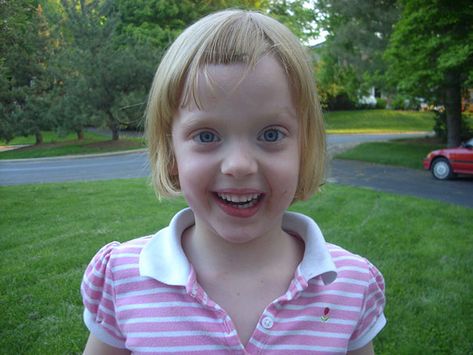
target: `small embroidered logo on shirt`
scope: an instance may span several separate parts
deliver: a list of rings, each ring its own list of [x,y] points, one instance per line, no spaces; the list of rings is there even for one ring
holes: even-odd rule
[[[328,321],[330,317],[329,316],[330,310],[327,306],[324,310],[324,314],[321,316],[321,320],[324,322]]]

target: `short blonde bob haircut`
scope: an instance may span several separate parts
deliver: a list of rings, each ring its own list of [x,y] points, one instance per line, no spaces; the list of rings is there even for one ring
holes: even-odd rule
[[[166,52],[156,72],[149,95],[146,116],[146,134],[148,143],[153,185],[159,197],[171,197],[180,194],[179,179],[175,172],[177,166],[173,152],[172,133],[173,117],[182,103],[192,99],[199,105],[199,100],[196,96],[197,80],[199,72],[205,71],[207,66],[213,64],[244,64],[250,72],[264,55],[272,55],[278,60],[284,69],[294,94],[294,100],[300,125],[300,162],[298,188],[293,200],[305,199],[318,190],[324,178],[325,158],[325,138],[322,115],[316,92],[310,58],[298,39],[283,25],[274,19],[258,12],[239,10],[226,10],[206,16],[186,29],[175,41]]]

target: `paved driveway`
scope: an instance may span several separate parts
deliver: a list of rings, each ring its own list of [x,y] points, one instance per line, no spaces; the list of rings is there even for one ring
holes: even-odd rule
[[[427,171],[376,164],[357,161],[343,160],[336,159],[331,162],[329,176],[329,181],[343,184],[364,187],[368,187],[377,190],[438,200],[473,208],[473,177],[460,177],[454,180],[444,181],[437,180]]]

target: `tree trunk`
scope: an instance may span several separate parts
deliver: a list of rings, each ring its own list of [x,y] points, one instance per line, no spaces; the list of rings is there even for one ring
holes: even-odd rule
[[[36,133],[35,131],[35,138],[36,140],[35,144],[38,145],[43,143],[43,137],[41,131],[37,131]]]
[[[114,125],[111,127],[112,131],[112,140],[115,141],[119,140],[119,130],[117,126],[115,125]]]
[[[84,139],[84,133],[83,129],[78,129],[77,131],[76,129],[77,138],[80,142],[81,141]]]
[[[460,145],[461,141],[461,88],[459,74],[455,71],[448,71],[445,75],[445,102],[447,130],[447,147],[455,147]]]
[[[109,118],[109,123],[108,125],[112,132],[112,140],[114,141],[119,140],[119,124],[115,119],[113,115],[110,111],[107,111],[107,114]]]

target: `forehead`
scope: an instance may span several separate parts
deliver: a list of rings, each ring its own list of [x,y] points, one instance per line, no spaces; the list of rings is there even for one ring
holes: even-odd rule
[[[297,112],[292,99],[291,89],[282,66],[272,58],[263,58],[252,70],[241,64],[221,64],[208,66],[206,70],[200,72],[195,92],[195,102],[193,98],[182,103],[174,116],[173,128],[180,127],[214,126],[231,130],[235,132],[244,130],[250,127],[254,128],[271,124],[278,124],[286,126],[295,132],[299,124]]]
[[[203,105],[213,103],[217,100],[231,96],[235,96],[244,103],[246,101],[251,102],[254,97],[262,94],[273,95],[275,99],[283,100],[282,104],[287,104],[288,100],[293,105],[293,91],[284,68],[276,58],[269,55],[264,56],[253,66],[241,63],[225,64],[209,64],[199,69],[195,75],[190,75],[186,81],[180,105],[182,107],[188,107],[193,106],[201,109]],[[273,104],[278,104],[277,100]]]

